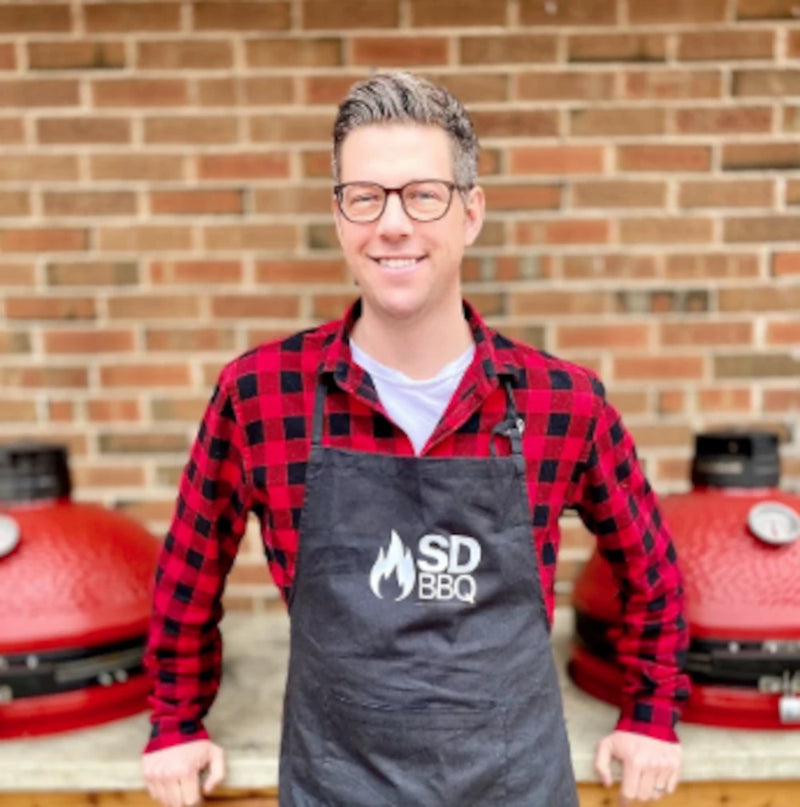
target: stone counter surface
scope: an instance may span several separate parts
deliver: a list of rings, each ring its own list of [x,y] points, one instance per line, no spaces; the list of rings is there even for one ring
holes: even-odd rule
[[[206,721],[212,736],[228,752],[228,788],[268,788],[276,785],[283,684],[288,653],[288,620],[284,613],[277,611],[258,615],[228,614],[224,621],[224,675],[220,694]],[[139,790],[142,786],[138,759],[148,731],[147,716],[143,714],[96,727],[47,737],[0,741],[0,791]],[[682,724],[679,730],[684,749],[684,781],[800,779],[800,730],[776,731],[729,730]],[[597,781],[592,769],[593,750],[597,740],[613,727],[616,710],[578,690],[564,674],[572,618],[568,609],[558,609],[553,636],[554,652],[561,676],[575,772],[579,782]]]

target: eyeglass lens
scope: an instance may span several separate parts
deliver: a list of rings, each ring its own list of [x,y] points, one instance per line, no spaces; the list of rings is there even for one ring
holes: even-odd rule
[[[434,220],[443,216],[450,205],[452,194],[452,186],[444,181],[427,180],[411,182],[397,190],[400,196],[403,207],[408,216],[417,220],[426,221]],[[353,222],[368,222],[376,220],[383,213],[387,196],[393,189],[388,190],[379,185],[371,183],[348,183],[341,187],[340,204],[344,215]]]

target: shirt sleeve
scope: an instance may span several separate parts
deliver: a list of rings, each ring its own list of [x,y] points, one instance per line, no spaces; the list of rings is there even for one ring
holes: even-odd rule
[[[684,588],[673,542],[659,510],[657,500],[638,461],[633,439],[623,426],[620,416],[600,392],[600,409],[579,490],[578,510],[584,523],[597,537],[599,550],[608,561],[619,584],[622,619],[620,635],[617,641],[617,658],[624,672],[621,712],[617,728],[668,741],[677,741],[675,727],[689,693],[689,678],[684,672],[689,641],[684,608]]]
[[[161,551],[155,577],[152,613],[144,663],[151,685],[151,736],[144,751],[152,751],[208,736],[202,722],[218,691],[221,674],[222,642],[219,626],[222,615],[221,599],[226,579],[246,526],[249,504],[248,476],[245,465],[242,433],[236,418],[233,398],[219,382],[203,417],[180,482],[175,511]]]

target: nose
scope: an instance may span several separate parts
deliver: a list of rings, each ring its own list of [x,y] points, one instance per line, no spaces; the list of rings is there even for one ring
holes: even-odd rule
[[[413,223],[406,213],[402,205],[400,195],[398,191],[393,191],[388,193],[384,210],[378,221],[377,227],[379,235],[390,238],[402,237],[408,235],[412,232]]]

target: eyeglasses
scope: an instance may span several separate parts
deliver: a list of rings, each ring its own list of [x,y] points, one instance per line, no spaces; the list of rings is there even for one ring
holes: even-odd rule
[[[386,188],[376,183],[364,182],[353,182],[336,185],[333,190],[341,213],[349,221],[355,223],[370,223],[379,219],[383,213],[390,193],[397,193],[404,211],[409,218],[422,222],[435,221],[445,216],[451,206],[454,190],[469,191],[470,187],[443,180],[430,179],[412,181],[400,187]]]

